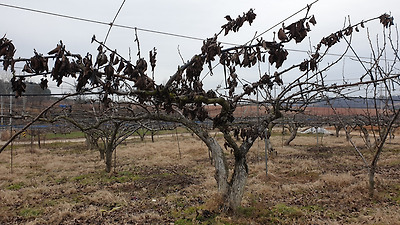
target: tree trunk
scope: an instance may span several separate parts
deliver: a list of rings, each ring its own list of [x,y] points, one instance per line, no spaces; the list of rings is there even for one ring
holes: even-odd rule
[[[375,168],[376,170],[375,166],[371,166],[368,170],[369,184],[369,194],[370,198],[372,198],[374,194],[375,184],[375,179],[374,181],[375,175]]]
[[[97,149],[99,148],[98,143],[98,139],[97,139],[91,135],[87,134],[85,134],[86,144],[87,146],[90,150]]]
[[[342,126],[340,125],[334,125],[335,129],[335,133],[336,137],[339,137],[340,131],[342,128]]]
[[[214,138],[208,137],[205,142],[208,148],[211,153],[215,170],[215,178],[217,182],[219,192],[223,194],[224,196],[228,191],[228,185],[229,187],[228,180],[228,169],[226,159],[223,150],[216,140]]]
[[[145,133],[141,134],[139,134],[140,138],[142,142],[144,141]]]
[[[290,145],[290,143],[294,140],[297,135],[298,127],[296,124],[291,124],[290,123],[289,128],[291,134],[289,138],[285,141],[284,145],[286,146]]]
[[[372,150],[373,146],[371,143],[371,140],[370,139],[368,130],[363,126],[359,126],[360,129],[362,133],[362,136],[364,140],[365,144],[368,149]]]
[[[243,197],[245,186],[247,182],[248,174],[247,164],[246,162],[246,158],[245,156],[238,159],[238,158],[235,159],[235,163],[234,172],[232,176],[232,178],[229,184],[229,188],[225,198],[226,198],[225,205],[226,203],[225,208],[230,211],[232,210],[235,211],[241,204],[242,199]]]
[[[106,168],[106,172],[109,173],[111,172],[112,164],[112,152],[113,154],[112,148],[111,146],[107,146],[105,153]]]
[[[40,140],[41,142],[40,137],[40,133],[38,130],[37,134],[38,140],[38,146],[39,150],[41,148],[41,144]]]
[[[271,123],[265,130],[265,163],[266,174],[268,177],[268,154],[274,151],[272,145],[270,138],[271,137],[271,133],[273,126]]]
[[[101,147],[98,148],[100,154],[100,158],[101,160],[105,160],[105,152],[106,152],[105,148]]]
[[[351,126],[347,125],[346,125],[344,129],[345,129],[346,135],[346,140],[349,141],[350,141],[351,135],[350,135],[352,130]]]

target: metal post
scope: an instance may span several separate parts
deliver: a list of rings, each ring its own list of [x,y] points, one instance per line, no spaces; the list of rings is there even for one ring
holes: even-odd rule
[[[12,97],[12,93],[10,93],[10,106],[9,104],[10,110],[9,108],[10,119],[9,121],[11,122],[9,122],[11,127],[12,123],[12,103],[13,105]]]
[[[22,98],[23,102],[23,106],[22,115],[24,118],[26,110],[26,106],[27,96],[23,96]]]
[[[4,125],[4,120],[3,115],[4,117],[4,111],[3,110],[4,106],[2,105],[4,105],[3,100],[3,95],[0,96],[1,108],[1,125]]]
[[[270,148],[269,137],[268,138],[269,132],[267,127],[264,132],[265,132],[265,162],[266,176],[268,176],[268,149]]]
[[[3,101],[3,97],[2,92],[0,98],[1,109],[0,114],[1,112],[0,125],[3,126],[4,124],[4,117],[3,119],[4,115],[3,106],[4,105]],[[0,133],[0,137],[1,139],[2,131],[3,127],[1,127]]]
[[[12,94],[11,92],[10,99],[10,118],[9,122],[10,128],[10,137],[12,137],[12,101],[13,103],[12,98]],[[13,142],[11,142],[10,149],[11,147],[10,155],[11,153],[10,158],[11,156],[11,162],[10,160],[11,165],[10,170],[12,174],[13,172]]]

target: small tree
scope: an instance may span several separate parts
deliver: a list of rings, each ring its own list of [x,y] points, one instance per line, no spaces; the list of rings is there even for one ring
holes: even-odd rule
[[[100,159],[105,160],[106,168],[106,172],[111,172],[112,164],[112,156],[118,146],[129,137],[142,127],[141,123],[135,122],[144,119],[140,116],[136,117],[131,115],[135,112],[134,107],[128,104],[118,103],[110,103],[113,105],[107,108],[98,107],[97,110],[95,106],[94,107],[95,101],[90,104],[83,104],[74,106],[75,109],[68,113],[62,111],[61,113],[51,112],[52,118],[48,117],[42,120],[53,123],[59,121],[65,121],[77,128],[84,133],[88,142],[94,147],[99,150],[100,155]],[[98,144],[99,139],[103,144]]]
[[[390,32],[388,38],[396,58],[390,63],[384,59],[387,49],[387,44],[386,31],[384,30],[383,46],[379,48],[379,42],[375,50],[368,35],[373,57],[369,63],[359,60],[360,64],[365,68],[366,72],[360,79],[362,80],[367,77],[376,82],[365,84],[365,97],[363,98],[366,107],[363,114],[353,117],[349,125],[360,129],[360,135],[364,141],[364,145],[372,155],[366,154],[361,151],[351,138],[349,129],[345,129],[347,139],[352,145],[362,160],[368,173],[369,193],[370,197],[373,197],[375,188],[375,176],[380,156],[383,152],[385,144],[393,129],[395,129],[400,112],[400,109],[396,107],[395,100],[392,93],[398,85],[398,77],[392,77],[395,72],[395,65],[400,58],[398,54],[398,49],[394,47],[393,40]],[[349,126],[338,114],[338,119],[343,127]],[[388,21],[387,23],[383,23],[385,27],[390,26],[393,21]],[[385,21],[382,17],[380,21]],[[385,96],[381,95],[384,91]],[[337,111],[331,105],[335,112]],[[391,77],[391,79],[386,78]]]

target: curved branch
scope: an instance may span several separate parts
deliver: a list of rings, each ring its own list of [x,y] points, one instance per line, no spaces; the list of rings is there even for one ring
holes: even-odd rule
[[[33,120],[26,125],[19,131],[14,134],[0,149],[0,153],[19,135],[22,133],[34,123],[40,119],[44,114],[57,104],[62,101],[70,97],[75,96],[81,94],[79,93],[72,93],[74,94],[69,94],[59,99],[53,103],[36,116]]]

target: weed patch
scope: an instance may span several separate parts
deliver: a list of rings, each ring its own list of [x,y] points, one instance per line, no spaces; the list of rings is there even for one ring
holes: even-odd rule
[[[6,187],[6,189],[11,190],[18,190],[24,187],[26,185],[22,182],[17,182],[19,183],[10,184],[10,185]]]
[[[26,218],[38,217],[40,214],[41,216],[42,210],[34,208],[24,208],[19,211],[18,215],[23,217]]]
[[[302,211],[298,208],[294,206],[288,206],[284,204],[277,204],[272,210],[273,213],[278,216],[283,217],[295,218],[303,216],[303,215]]]

